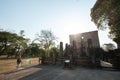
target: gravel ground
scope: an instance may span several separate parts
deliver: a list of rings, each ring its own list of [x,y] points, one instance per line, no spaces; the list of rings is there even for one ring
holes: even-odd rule
[[[72,69],[63,69],[63,67],[59,65],[35,65],[37,66],[28,67],[30,68],[21,69],[21,70],[9,73],[5,73],[0,75],[0,80],[120,80],[120,71],[118,71],[107,69],[94,69],[79,67],[75,67]]]

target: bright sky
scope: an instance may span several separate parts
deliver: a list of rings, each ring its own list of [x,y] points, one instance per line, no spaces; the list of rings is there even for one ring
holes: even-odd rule
[[[85,32],[97,30],[97,29],[93,22],[91,22],[90,11],[94,4],[95,4],[96,0],[0,0],[0,28],[10,31],[18,33],[20,30],[24,30],[25,32],[26,37],[32,39],[32,40],[35,39],[36,36],[35,35],[36,33],[40,33],[41,30],[50,30],[60,39],[57,41],[61,41],[65,43],[69,43],[69,35],[72,34],[80,33]],[[101,31],[99,35],[100,43],[100,44],[112,42],[107,37],[107,35],[103,35],[107,33]]]

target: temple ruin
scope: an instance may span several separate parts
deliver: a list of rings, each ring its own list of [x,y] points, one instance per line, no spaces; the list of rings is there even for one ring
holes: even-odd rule
[[[81,33],[69,35],[70,43],[71,48],[72,46],[73,52],[74,50],[73,56],[75,56],[79,58],[81,56],[90,56],[90,50],[93,48],[100,48],[99,39],[98,35],[98,31],[93,31],[89,32]]]

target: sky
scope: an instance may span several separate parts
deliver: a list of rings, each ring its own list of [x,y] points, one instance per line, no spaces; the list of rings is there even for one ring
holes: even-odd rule
[[[91,8],[93,7],[96,1],[97,0],[0,0],[0,29],[1,29],[17,33],[19,33],[21,29],[25,31],[25,36],[26,38],[30,38],[32,40],[36,38],[36,34],[40,34],[40,31],[43,30],[51,30],[56,37],[58,37],[58,42],[62,41],[64,43],[69,43],[69,35],[72,34],[80,33],[97,30],[96,26],[95,25],[91,20],[90,13]],[[109,39],[107,35],[108,30],[104,31],[99,31],[99,35],[100,45],[104,44],[105,43],[113,43],[112,40]]]

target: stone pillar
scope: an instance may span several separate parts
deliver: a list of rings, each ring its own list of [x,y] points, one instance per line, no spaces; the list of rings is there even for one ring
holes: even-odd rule
[[[65,51],[64,56],[67,57],[68,57],[68,44],[66,42],[65,47]]]
[[[60,42],[60,52],[59,56],[62,57],[63,57],[63,42]]]

